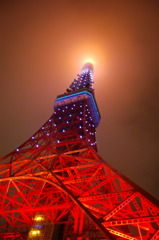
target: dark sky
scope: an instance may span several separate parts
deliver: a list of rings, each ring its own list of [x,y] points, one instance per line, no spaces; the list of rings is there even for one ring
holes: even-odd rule
[[[97,130],[98,149],[102,157],[110,164],[153,195],[159,199],[159,99],[159,66],[158,62],[159,48],[159,21],[158,17],[159,7],[159,0],[136,0],[130,1],[114,0],[95,0],[80,0],[38,1],[1,1],[0,23],[1,27],[0,71],[0,114],[0,156],[5,155],[30,137],[52,114],[54,101],[58,94],[62,94],[80,70],[86,58],[93,58],[95,62],[94,84],[96,97],[102,118],[101,123]]]

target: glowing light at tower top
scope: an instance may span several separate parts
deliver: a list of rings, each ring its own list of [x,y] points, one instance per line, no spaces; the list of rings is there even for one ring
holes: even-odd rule
[[[82,90],[80,89],[86,88],[93,91],[94,89],[92,88],[93,80],[92,82],[93,75],[93,71],[94,67],[92,63],[88,62],[86,62],[82,68],[81,72],[79,73],[81,74],[77,74],[77,79],[74,79],[74,80],[66,91],[69,92],[77,90]]]
[[[81,72],[82,74],[85,73],[90,73],[91,77],[93,77],[94,69],[93,63],[89,62],[86,62],[82,68]]]

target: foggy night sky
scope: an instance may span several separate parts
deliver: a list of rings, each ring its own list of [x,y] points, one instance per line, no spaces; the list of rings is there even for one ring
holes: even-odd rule
[[[95,62],[94,88],[97,102],[102,117],[101,122],[97,130],[98,149],[100,154],[106,161],[155,197],[159,198],[159,96],[159,63],[158,59],[159,51],[159,21],[158,17],[159,7],[159,0],[137,0],[131,1],[127,0],[105,1],[98,0],[94,1],[85,0],[38,1],[1,1],[0,6],[1,43],[0,56],[0,143],[0,155],[2,156],[13,150],[29,138],[53,114],[53,106],[56,96],[63,93],[80,71],[86,58],[93,58]]]

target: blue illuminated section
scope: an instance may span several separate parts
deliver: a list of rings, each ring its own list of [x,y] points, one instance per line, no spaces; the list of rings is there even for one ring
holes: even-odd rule
[[[89,92],[86,90],[82,91],[78,91],[71,94],[65,94],[58,96],[55,102],[54,109],[56,110],[58,107],[66,105],[80,101],[86,100],[88,105],[90,109],[92,118],[95,125],[95,127],[97,127],[100,121],[100,116],[96,102],[94,96],[91,92]]]

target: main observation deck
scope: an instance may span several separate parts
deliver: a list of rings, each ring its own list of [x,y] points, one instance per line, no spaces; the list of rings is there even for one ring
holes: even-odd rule
[[[101,117],[99,111],[95,98],[95,97],[92,90],[87,88],[83,88],[81,89],[72,91],[71,93],[65,93],[61,95],[58,95],[55,102],[54,107],[55,111],[58,107],[66,105],[73,103],[77,103],[75,102],[86,100],[88,105],[90,109],[92,119],[96,127],[99,125]]]

